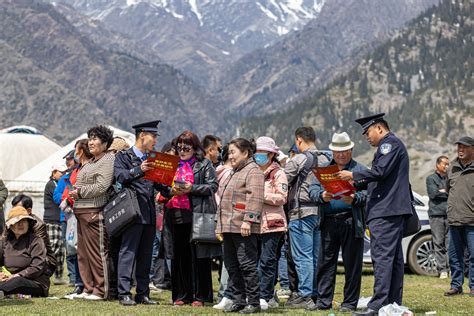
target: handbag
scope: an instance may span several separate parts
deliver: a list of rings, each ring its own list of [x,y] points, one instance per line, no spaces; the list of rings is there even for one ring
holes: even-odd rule
[[[215,244],[221,242],[217,239],[216,232],[216,214],[208,213],[193,213],[193,218],[191,240],[192,242],[203,243],[210,243]]]
[[[405,219],[404,224],[403,237],[407,237],[413,235],[417,233],[421,230],[421,226],[418,215],[414,206],[414,197],[411,188],[411,184],[409,185],[411,202],[412,215],[407,216]]]
[[[106,229],[109,236],[117,236],[127,228],[135,223],[140,211],[136,193],[132,188],[123,188],[111,198],[104,208],[104,216]]]

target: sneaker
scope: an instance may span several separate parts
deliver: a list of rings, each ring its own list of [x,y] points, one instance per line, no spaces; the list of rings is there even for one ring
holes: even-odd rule
[[[446,272],[441,272],[439,278],[442,279],[447,279],[448,277],[448,273]]]
[[[204,303],[200,301],[193,301],[191,305],[193,306],[191,307],[203,307],[204,305]]]
[[[260,306],[261,310],[266,310],[270,307],[269,306],[266,300],[264,299],[260,299]]]
[[[178,300],[174,301],[173,305],[176,306],[181,306],[185,305],[185,302],[181,300]]]
[[[275,300],[277,299],[273,298],[271,299],[266,303],[268,303],[268,307],[271,308],[278,308],[279,306],[279,302]]]
[[[284,299],[288,299],[290,296],[292,292],[290,291],[292,290],[286,289],[279,289],[276,293],[278,297],[279,298]]]
[[[84,297],[85,300],[95,301],[99,301],[103,300],[103,297],[93,294],[91,294]]]
[[[230,299],[226,297],[222,297],[224,298],[217,304],[213,306],[214,309],[221,310],[229,309],[233,304],[233,301]]]
[[[71,300],[77,297],[77,295],[79,295],[83,293],[83,287],[77,286],[76,286],[73,291],[65,295],[64,298],[68,299],[72,299]]]
[[[72,298],[77,299],[83,299],[88,296],[91,295],[85,292],[82,292],[82,293],[74,295],[74,297]]]
[[[305,297],[298,295],[296,298],[286,303],[285,306],[291,308],[306,308],[309,304],[314,303],[311,297]]]
[[[68,283],[67,281],[61,278],[55,278],[54,282],[52,283],[55,285],[64,285]]]
[[[155,286],[153,282],[150,282],[149,285],[149,290],[156,293],[160,293],[164,290],[162,290]]]

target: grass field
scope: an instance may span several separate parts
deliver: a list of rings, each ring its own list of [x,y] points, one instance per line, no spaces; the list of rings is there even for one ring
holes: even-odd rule
[[[55,300],[43,298],[27,299],[5,299],[0,302],[0,315],[17,315],[21,314],[36,315],[153,315],[186,315],[209,314],[224,314],[220,311],[214,310],[210,305],[202,308],[182,307],[174,307],[171,303],[169,290],[159,294],[152,293],[151,297],[159,301],[160,306],[149,306],[123,307],[117,302],[89,302],[76,300],[72,301],[63,299]],[[443,292],[449,288],[449,280],[441,280],[431,277],[425,277],[409,274],[405,274],[404,305],[408,307],[417,315],[423,315],[429,311],[436,311],[438,315],[474,315],[474,298],[466,294],[461,296],[447,298],[443,296]],[[364,269],[361,296],[366,297],[372,295],[373,277],[370,269]],[[61,297],[72,289],[66,286],[51,286],[50,296]],[[341,302],[344,275],[338,272],[335,302]],[[303,314],[304,310],[292,310],[281,307],[277,309],[268,310],[266,314]],[[311,313],[317,315],[339,314],[337,308],[330,311]],[[466,285],[463,290],[468,293],[469,289]],[[216,280],[214,287],[218,286]]]

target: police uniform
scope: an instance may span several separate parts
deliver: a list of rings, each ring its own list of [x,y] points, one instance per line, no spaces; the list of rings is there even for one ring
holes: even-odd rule
[[[404,264],[402,246],[403,230],[405,218],[412,213],[412,208],[409,178],[409,158],[405,145],[390,131],[379,143],[370,170],[353,171],[353,179],[356,187],[367,188],[367,200],[366,219],[371,235],[371,253],[374,270],[374,294],[367,308],[377,312],[381,307],[393,303],[402,304],[402,299]],[[355,120],[362,125],[365,134],[370,126],[383,120],[384,113]]]
[[[156,302],[149,300],[149,277],[151,265],[153,243],[154,241],[156,229],[156,218],[154,198],[154,186],[160,186],[151,181],[143,179],[144,173],[141,169],[141,164],[146,158],[146,154],[141,152],[134,146],[129,149],[117,153],[114,165],[115,181],[124,187],[131,187],[136,191],[140,212],[136,222],[125,230],[121,236],[121,241],[118,259],[118,266],[117,270],[118,278],[118,291],[120,303],[126,305],[135,305],[135,303],[131,298],[132,276],[134,265],[137,286],[135,300],[138,303],[151,304],[156,304]],[[161,121],[154,121],[133,126],[137,131],[158,134],[157,124]]]

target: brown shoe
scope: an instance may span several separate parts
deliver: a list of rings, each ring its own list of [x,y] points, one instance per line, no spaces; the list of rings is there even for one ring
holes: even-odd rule
[[[450,296],[459,295],[463,293],[462,288],[457,288],[459,289],[453,288],[450,289],[444,293],[444,296]]]

